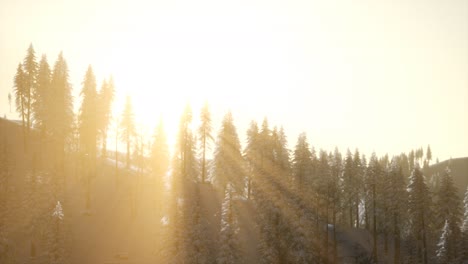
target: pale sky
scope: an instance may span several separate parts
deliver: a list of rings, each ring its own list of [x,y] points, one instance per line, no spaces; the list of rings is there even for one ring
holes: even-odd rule
[[[92,64],[99,84],[111,73],[114,77],[117,89],[116,110],[120,116],[125,94],[132,94],[138,121],[150,132],[162,115],[169,134],[174,134],[183,105],[189,100],[197,117],[203,101],[209,100],[214,117],[214,129],[218,130],[221,118],[228,109],[232,110],[238,131],[243,141],[248,123],[254,118],[260,123],[265,115],[272,125],[283,125],[288,135],[289,145],[293,147],[300,132],[306,132],[311,145],[331,151],[336,145],[344,154],[347,148],[358,148],[368,156],[373,150],[379,155],[392,155],[430,144],[434,155],[441,160],[468,155],[468,0],[420,0],[383,1],[373,0],[299,1],[245,0],[235,1],[207,0],[196,1],[88,0],[1,0],[0,5],[0,114],[16,118],[9,110],[7,95],[12,89],[16,66],[24,57],[31,41],[38,57],[46,52],[51,67],[62,50],[69,66],[71,81],[76,97],[88,64]],[[78,109],[79,101],[77,97],[74,104]]]

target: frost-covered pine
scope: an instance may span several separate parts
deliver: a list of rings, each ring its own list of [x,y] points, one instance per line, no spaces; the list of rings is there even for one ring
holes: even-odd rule
[[[56,218],[60,220],[64,220],[63,219],[64,216],[62,207],[60,201],[57,201],[57,203],[53,211],[52,215],[55,219]]]
[[[217,261],[218,264],[230,264],[241,263],[241,255],[239,242],[237,236],[238,230],[237,226],[237,222],[235,218],[232,206],[233,206],[231,192],[230,187],[226,188],[225,197],[222,206],[221,226],[220,235],[220,250],[218,254]]]
[[[461,230],[463,233],[468,235],[468,186],[465,193],[463,204],[464,202],[464,213],[462,226]]]
[[[64,215],[62,206],[59,200],[53,210],[51,215],[53,219],[50,232],[51,237],[50,238],[50,246],[49,250],[50,258],[50,263],[63,263],[64,259],[64,248],[63,223]]]
[[[437,249],[436,254],[438,262],[442,264],[448,263],[449,258],[448,257],[448,245],[450,234],[449,222],[446,219],[445,223],[444,227],[443,227],[441,236],[437,245]]]
[[[467,260],[465,263],[468,262],[468,187],[467,188],[464,198],[464,213],[462,226],[461,228],[463,241],[462,239],[462,250],[463,250],[462,254],[463,259]]]

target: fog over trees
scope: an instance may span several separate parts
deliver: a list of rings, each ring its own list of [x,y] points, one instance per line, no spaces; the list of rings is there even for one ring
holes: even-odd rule
[[[31,43],[13,78],[14,104],[21,120],[17,123],[2,120],[0,131],[0,263],[77,263],[74,257],[81,246],[80,232],[96,230],[128,218],[130,224],[151,216],[152,233],[145,238],[152,241],[148,248],[143,240],[127,248],[140,247],[149,253],[142,263],[436,263],[466,263],[468,256],[468,188],[463,198],[454,182],[450,165],[440,174],[429,174],[434,154],[429,145],[393,156],[382,153],[365,154],[356,149],[348,149],[343,153],[337,148],[330,150],[314,149],[314,140],[303,133],[296,139],[287,139],[285,126],[270,124],[267,117],[262,120],[252,120],[246,132],[236,129],[236,112],[226,112],[217,131],[213,129],[210,104],[206,102],[201,109],[193,109],[187,104],[180,118],[175,146],[169,146],[163,118],[154,115],[155,130],[148,137],[136,128],[132,96],[127,94],[122,113],[112,113],[116,84],[112,76],[102,79],[94,74],[91,64],[84,73],[80,89],[80,98],[73,98],[65,54],[60,53],[51,68],[45,53],[39,59]],[[113,142],[110,131],[114,122],[117,128],[115,141],[125,143],[117,150],[107,142]],[[142,259],[129,250],[115,255],[118,260]],[[114,229],[116,233],[126,230],[125,226]],[[200,120],[199,127],[193,127],[194,119]],[[246,135],[246,142],[241,142],[239,134]],[[292,149],[288,149],[288,141],[294,142]],[[77,113],[73,106],[80,101]],[[124,239],[112,238],[125,244]]]

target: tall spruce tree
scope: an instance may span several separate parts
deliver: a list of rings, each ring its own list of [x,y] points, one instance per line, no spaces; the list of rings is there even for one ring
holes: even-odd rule
[[[241,148],[238,136],[231,112],[228,112],[223,118],[220,130],[217,137],[214,155],[214,176],[216,185],[224,192],[228,184],[231,184],[237,194],[243,195],[245,178],[243,159],[240,148]]]
[[[397,158],[394,157],[391,162],[387,177],[388,177],[388,184],[385,186],[387,190],[386,192],[388,196],[385,198],[389,201],[388,208],[388,214],[389,220],[393,234],[393,243],[394,241],[393,250],[393,259],[393,263],[397,264],[401,263],[401,240],[402,234],[404,230],[405,224],[407,206],[406,205],[408,197],[407,196],[405,179],[403,173],[402,169]]]
[[[115,86],[114,81],[111,75],[108,81],[104,80],[98,95],[98,100],[97,104],[98,108],[98,115],[97,126],[102,142],[102,155],[106,157],[107,147],[107,135],[109,124],[111,120],[112,116],[112,104],[114,99],[115,93]]]
[[[27,140],[26,124],[27,106],[27,92],[25,84],[25,75],[22,64],[18,64],[16,73],[14,79],[14,86],[13,86],[15,97],[16,110],[20,114],[22,122],[22,126],[23,140],[24,149],[26,152]]]
[[[168,145],[163,123],[161,118],[158,125],[155,130],[153,138],[153,143],[151,149],[151,168],[154,176],[161,188],[162,186],[162,180],[166,173],[169,168],[170,156]]]
[[[370,195],[371,199],[372,217],[372,225],[373,243],[372,256],[374,261],[378,263],[378,240],[377,242],[378,237],[377,228],[378,223],[377,222],[378,211],[377,204],[378,197],[377,188],[378,180],[380,179],[383,172],[381,166],[375,153],[373,153],[370,159],[368,167],[367,176],[369,180],[370,184]]]
[[[97,106],[98,100],[98,96],[96,88],[96,79],[92,69],[91,65],[89,65],[83,80],[82,85],[82,89],[80,94],[82,97],[82,102],[80,110],[79,119],[79,126],[81,147],[83,152],[90,156],[92,161],[94,161],[96,157],[96,153],[98,129],[97,123],[98,111]]]
[[[463,255],[462,256],[463,259],[468,259],[468,186],[465,192],[463,203],[464,205],[464,212],[462,225],[461,230],[463,239],[462,244]]]
[[[205,103],[201,111],[200,116],[200,121],[201,121],[199,129],[198,128],[199,139],[201,143],[202,158],[201,163],[201,182],[204,183],[206,179],[207,170],[206,165],[206,154],[208,147],[209,149],[209,144],[213,139],[212,133],[211,116],[209,109],[208,103]]]
[[[38,66],[36,59],[35,52],[32,43],[31,43],[27,51],[27,54],[23,61],[24,80],[24,89],[25,101],[24,105],[26,126],[26,137],[27,141],[26,145],[30,144],[29,143],[29,139],[31,131],[33,118],[33,101],[34,99],[33,94],[36,87],[36,80],[37,76]]]
[[[437,217],[436,227],[439,231],[447,225],[448,231],[445,235],[445,242],[444,247],[446,251],[445,257],[448,262],[447,263],[458,260],[460,257],[460,245],[462,240],[460,227],[461,223],[462,212],[460,200],[458,196],[458,191],[453,182],[450,169],[447,167],[442,175],[439,187],[436,193],[437,201],[435,205]]]
[[[51,117],[50,116],[50,107],[52,103],[51,100],[52,96],[51,91],[51,79],[52,73],[45,54],[41,58],[39,65],[38,73],[37,78],[37,83],[34,92],[33,112],[34,116],[35,126],[40,130],[41,146],[46,137]]]
[[[219,235],[220,239],[219,242],[220,248],[218,252],[218,256],[215,263],[222,264],[234,264],[242,262],[242,256],[239,243],[238,236],[238,221],[233,206],[232,195],[232,191],[229,185],[225,191],[224,199],[222,205],[221,225]]]
[[[312,167],[311,160],[312,154],[310,150],[308,141],[305,133],[301,133],[298,138],[297,143],[295,147],[292,163],[293,175],[293,186],[300,191],[304,191],[308,186],[308,181],[310,181],[311,175],[311,171]]]
[[[247,131],[247,142],[246,146],[244,150],[244,156],[247,163],[247,182],[246,193],[247,199],[250,199],[252,195],[253,182],[259,173],[259,131],[257,123],[255,121],[251,121],[249,127]]]
[[[130,155],[131,155],[130,151],[132,142],[136,134],[136,131],[134,121],[134,116],[132,104],[131,97],[127,95],[126,98],[124,109],[121,119],[120,128],[122,132],[120,134],[120,139],[126,143],[126,166],[129,167],[130,165],[131,160]]]
[[[429,262],[428,257],[428,226],[427,219],[429,218],[432,201],[429,190],[425,182],[424,177],[419,167],[418,162],[413,170],[407,189],[409,197],[408,202],[409,219],[411,224],[410,229],[410,233],[416,245],[416,258],[418,262],[426,264]]]
[[[72,87],[69,81],[68,67],[61,51],[54,65],[51,83],[51,102],[54,102],[48,107],[52,109],[50,117],[50,133],[54,149],[55,162],[59,169],[59,170],[63,172],[64,158],[66,145],[66,141],[72,131],[73,120],[74,120],[73,106]]]

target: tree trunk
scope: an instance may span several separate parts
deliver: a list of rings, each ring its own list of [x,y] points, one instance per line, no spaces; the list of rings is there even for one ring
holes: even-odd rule
[[[372,200],[373,198],[373,250],[374,260],[377,264],[378,262],[377,243],[377,227],[376,223],[377,219],[376,214],[376,188],[375,183],[374,181],[373,188],[373,195]]]
[[[400,262],[400,233],[398,225],[398,217],[396,213],[394,213],[394,238],[394,264],[399,264]]]
[[[202,166],[202,177],[201,182],[204,183],[205,181],[206,165],[206,135],[204,135],[203,138],[203,149]]]

